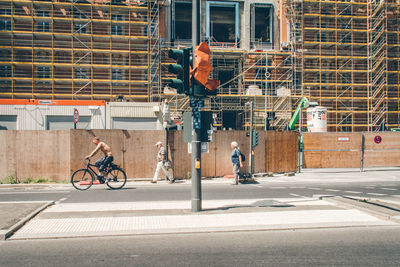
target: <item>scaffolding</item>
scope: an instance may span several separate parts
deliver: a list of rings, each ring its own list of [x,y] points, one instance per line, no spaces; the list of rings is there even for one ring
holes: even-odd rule
[[[266,51],[248,51],[236,49],[213,49],[211,57],[214,69],[212,73],[212,78],[220,80],[221,84],[218,90],[218,95],[206,102],[205,108],[212,111],[215,115],[214,126],[224,128],[223,124],[224,116],[230,116],[234,112],[241,122],[236,128],[248,128],[250,124],[250,109],[248,103],[253,101],[254,107],[254,112],[253,121],[256,128],[267,128],[267,124],[273,129],[282,130],[286,127],[291,117],[291,102],[290,93],[292,85],[292,57],[290,52]],[[189,111],[189,98],[184,95],[177,95],[173,91],[169,90],[166,84],[167,80],[173,77],[167,71],[168,65],[172,63],[171,59],[164,58],[162,64],[163,73],[164,97],[168,99],[169,105],[173,116],[180,117],[182,112]],[[166,48],[163,52],[164,57],[167,57]]]
[[[387,75],[386,71],[387,61],[387,13],[386,8],[387,6],[384,1],[372,0],[368,0],[367,8],[368,12],[368,30],[367,34],[368,38],[368,82],[369,88],[368,92],[369,102],[369,110],[368,123],[370,131],[378,131],[385,127],[384,124],[387,119]]]
[[[128,101],[149,101],[160,86],[159,49],[159,12],[163,1],[81,0],[38,1],[16,0],[1,0],[0,5],[1,35],[0,74],[0,98],[64,99],[101,99],[112,101],[124,99]]]
[[[254,105],[254,120],[257,128],[269,126],[275,129],[284,130],[299,100],[304,97],[328,109],[328,131],[372,131],[400,127],[400,0],[282,0],[285,4],[285,12],[290,28],[290,42],[277,49],[276,43],[248,50],[243,49],[247,43],[254,48],[254,40],[241,38],[231,42],[217,42],[212,37],[202,38],[210,43],[214,70],[210,76],[222,82],[217,95],[206,102],[206,108],[215,112],[214,126],[224,128],[224,116],[238,116],[236,128],[246,128],[249,124],[250,113],[247,103],[252,101]],[[52,1],[0,0],[0,98],[67,99],[93,99],[156,102],[168,100],[172,115],[177,117],[190,109],[188,96],[177,94],[167,86],[167,80],[173,76],[168,72],[168,65],[174,62],[167,57],[169,47],[190,46],[189,40],[174,40],[172,44],[161,38],[167,26],[162,24],[169,18],[164,1],[150,0],[64,0]],[[239,9],[241,5],[233,3],[232,7]]]
[[[388,127],[398,127],[399,94],[398,63],[399,40],[398,16],[399,4],[391,0],[374,1],[370,0],[350,1],[292,0],[287,0],[286,5],[287,14],[291,27],[290,46],[293,53],[293,79],[292,97],[305,96],[328,109],[328,127],[330,131],[345,131],[382,130]],[[388,30],[388,20],[392,21]]]

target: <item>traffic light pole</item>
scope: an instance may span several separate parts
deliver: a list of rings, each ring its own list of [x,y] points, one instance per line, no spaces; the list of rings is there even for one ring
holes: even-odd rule
[[[202,201],[201,178],[201,143],[200,138],[201,133],[199,129],[193,129],[192,136],[192,179],[191,177],[192,183],[191,202],[192,212],[198,212],[202,210]]]
[[[249,173],[252,177],[253,171],[253,133],[254,135],[253,128],[253,103],[251,100],[250,105],[250,146],[249,163]]]
[[[191,180],[192,184],[191,201],[192,212],[198,212],[202,210],[202,201],[201,178],[201,129],[193,129],[196,127],[193,127],[192,136],[192,175]],[[192,0],[192,38],[193,52],[192,54],[194,58],[194,54],[195,48],[200,42],[200,0]],[[200,113],[200,109],[192,107],[193,111],[193,116],[195,113],[194,109],[198,109]]]

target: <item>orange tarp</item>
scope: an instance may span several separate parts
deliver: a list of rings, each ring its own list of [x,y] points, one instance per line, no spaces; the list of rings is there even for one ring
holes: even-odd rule
[[[194,79],[203,85],[209,90],[212,91],[212,90],[216,90],[219,85],[219,80],[211,80],[209,79],[209,75],[212,70],[213,69],[211,64],[210,63],[210,54],[211,52],[209,48],[207,43],[204,42],[197,46],[195,50],[194,65],[193,70],[191,70],[191,75],[193,75]]]

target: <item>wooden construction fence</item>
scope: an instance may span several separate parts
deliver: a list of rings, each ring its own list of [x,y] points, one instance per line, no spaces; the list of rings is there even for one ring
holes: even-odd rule
[[[389,167],[400,166],[400,132],[388,132],[364,133],[360,132],[358,133],[304,133],[303,142],[304,142],[303,165],[304,168],[361,168],[359,169],[374,167]]]
[[[111,146],[116,163],[124,168],[129,178],[148,178],[153,176],[155,170],[157,149],[154,144],[158,141],[165,141],[165,131],[136,131],[114,130],[69,130],[65,131],[0,131],[0,146],[4,149],[0,150],[0,179],[14,174],[22,181],[28,178],[44,178],[52,180],[67,181],[74,170],[85,166],[84,157],[90,153],[95,147],[91,142],[93,136],[99,136]],[[254,172],[288,172],[297,170],[297,134],[293,132],[259,132],[259,144],[254,150]],[[207,177],[223,176],[227,174],[232,174],[231,153],[230,143],[234,141],[238,142],[242,152],[247,157],[243,171],[248,171],[249,152],[249,138],[244,131],[218,131],[213,134],[213,140],[209,145],[209,153],[202,153],[202,176]],[[169,156],[172,162],[175,177],[181,178],[188,177],[191,171],[191,156],[188,152],[188,145],[183,142],[183,131],[169,132]],[[96,160],[102,155],[98,154],[92,160]]]

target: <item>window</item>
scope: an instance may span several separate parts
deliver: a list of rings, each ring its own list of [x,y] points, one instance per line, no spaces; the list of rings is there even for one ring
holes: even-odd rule
[[[192,38],[192,6],[191,2],[175,2],[175,8],[173,11],[174,14],[171,16],[176,20],[172,23],[173,39],[176,40],[191,40]]]
[[[123,73],[122,69],[113,69],[112,72],[112,80],[123,80]]]
[[[0,115],[0,130],[16,130],[17,128],[17,116],[15,115]]]
[[[122,15],[112,15],[112,20],[121,21],[122,21]]]
[[[74,33],[78,34],[82,34],[86,33],[86,24],[75,24],[74,29]]]
[[[11,10],[9,9],[0,9],[0,15],[11,15]]]
[[[46,130],[66,130],[73,129],[74,127],[74,123],[73,116],[46,116]],[[91,117],[89,116],[79,116],[79,121],[76,126],[77,126],[77,129],[91,129]]]
[[[123,5],[125,4],[121,1],[123,0],[112,0],[111,3],[113,5]]]
[[[231,88],[229,87],[233,84],[231,83],[226,83],[234,78],[234,70],[232,69],[218,69],[218,79],[220,80],[220,84],[223,85],[222,88]]]
[[[325,73],[321,73],[321,81],[319,82],[323,83],[327,83],[328,82],[327,79],[327,74]]]
[[[51,23],[47,22],[41,21],[43,22],[38,22],[37,27],[37,31],[42,32],[49,32],[50,30],[50,24]]]
[[[317,36],[317,42],[327,42],[326,34],[324,33],[318,33]]]
[[[50,78],[50,67],[37,67],[37,78]]]
[[[114,35],[122,35],[122,26],[118,25],[111,25],[111,34]]]
[[[271,5],[253,4],[251,7],[251,22],[252,26],[251,28],[252,32],[251,34],[252,42],[272,43],[273,35],[273,6]]]
[[[115,25],[111,25],[111,34],[114,35],[122,35],[122,26],[117,24],[113,24]],[[122,15],[112,15],[111,19],[115,21],[122,21],[123,18]]]
[[[10,31],[11,29],[11,20],[0,20],[0,30],[5,30]]]
[[[36,12],[36,16],[41,17],[49,17],[49,11],[45,11],[39,10],[37,11]]]
[[[206,31],[207,33],[207,37],[213,42],[219,43],[220,42],[225,42],[237,44],[239,37],[239,20],[238,3],[226,2],[207,2],[207,6],[206,19],[207,27]]]
[[[0,66],[0,77],[11,77],[11,66],[7,65],[2,65],[4,66]]]
[[[77,79],[88,79],[87,74],[87,69],[79,68],[75,68],[74,71],[74,77]]]
[[[78,11],[78,13],[77,11],[74,15],[75,18],[83,19],[87,19],[88,17],[86,14]]]

